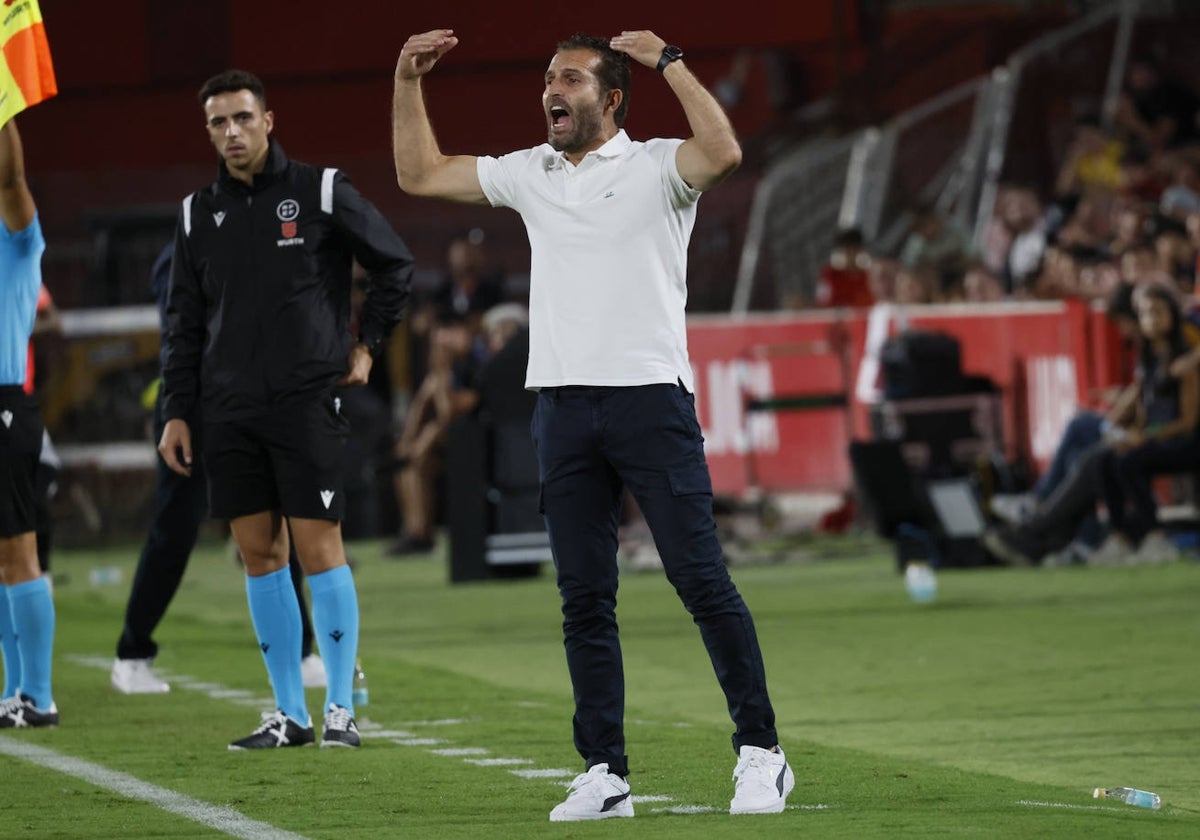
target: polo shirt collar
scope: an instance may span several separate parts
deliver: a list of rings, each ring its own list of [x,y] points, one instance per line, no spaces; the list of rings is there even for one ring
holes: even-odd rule
[[[595,156],[601,158],[617,158],[625,153],[632,143],[624,129],[619,129],[617,133],[600,147],[585,155],[584,162],[588,157]],[[551,149],[547,155],[547,169],[565,168],[568,163],[563,153]]]

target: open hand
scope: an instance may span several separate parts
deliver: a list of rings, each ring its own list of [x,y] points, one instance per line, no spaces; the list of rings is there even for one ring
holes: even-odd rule
[[[648,30],[639,31],[624,31],[610,40],[610,47],[617,51],[626,53],[634,60],[647,67],[656,68],[666,44],[664,40]]]
[[[404,45],[399,56],[395,72],[397,78],[410,80],[419,78],[429,72],[440,58],[458,44],[458,38],[454,36],[452,29],[439,29],[411,36]]]

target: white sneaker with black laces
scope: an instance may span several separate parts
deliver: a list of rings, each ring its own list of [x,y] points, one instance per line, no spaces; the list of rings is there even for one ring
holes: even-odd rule
[[[739,752],[739,760],[734,771],[735,793],[730,805],[730,814],[761,814],[782,812],[786,805],[786,798],[794,787],[794,775],[783,753],[743,744]]]
[[[302,658],[301,663],[302,684],[305,689],[312,688],[322,689],[327,687],[327,679],[324,664],[320,657],[315,654],[310,654]]]
[[[170,685],[159,677],[152,669],[150,659],[118,659],[114,661],[111,671],[111,683],[114,689],[124,694],[149,694],[166,693],[170,691]]]
[[[48,709],[39,709],[29,695],[19,694],[0,702],[0,729],[11,728],[32,728],[55,727],[59,725],[59,715],[56,704],[52,703]]]
[[[302,725],[284,714],[280,709],[274,712],[263,714],[263,724],[249,735],[229,744],[228,748],[232,751],[302,746],[313,743],[315,739],[311,718],[306,725]]]
[[[349,710],[336,704],[330,703],[324,719],[323,737],[319,747],[346,747],[355,748],[360,746],[361,740],[354,719]]]
[[[629,785],[623,778],[608,772],[608,763],[600,763],[592,767],[585,773],[579,775],[569,784],[567,798],[550,812],[550,822],[606,819],[613,817],[634,817],[634,811]]]

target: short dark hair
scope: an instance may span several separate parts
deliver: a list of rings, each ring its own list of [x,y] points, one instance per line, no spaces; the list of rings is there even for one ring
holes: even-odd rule
[[[586,49],[596,52],[601,60],[596,72],[603,95],[612,90],[620,90],[622,94],[621,102],[614,113],[614,121],[618,128],[623,126],[629,103],[631,73],[628,54],[612,49],[608,38],[578,33],[558,43],[557,50]]]
[[[218,94],[248,90],[255,96],[264,112],[266,111],[265,87],[260,79],[252,73],[236,69],[229,69],[210,78],[202,86],[198,94],[199,101],[202,107],[209,98]]]

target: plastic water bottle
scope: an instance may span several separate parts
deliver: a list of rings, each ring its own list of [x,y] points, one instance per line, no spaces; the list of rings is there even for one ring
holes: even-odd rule
[[[916,603],[928,603],[935,598],[937,591],[937,580],[932,568],[928,562],[913,561],[909,563],[905,570],[905,585],[909,595]]]
[[[356,660],[354,676],[352,688],[352,702],[355,708],[368,705],[369,699],[367,680],[361,664],[361,660]]]
[[[1156,810],[1160,808],[1161,802],[1160,796],[1152,792],[1126,787],[1116,787],[1110,789],[1098,788],[1094,789],[1093,796],[1099,799],[1114,799],[1126,804]]]
[[[122,572],[121,568],[114,566],[92,568],[89,573],[89,582],[95,586],[116,584],[121,582],[122,576]]]

